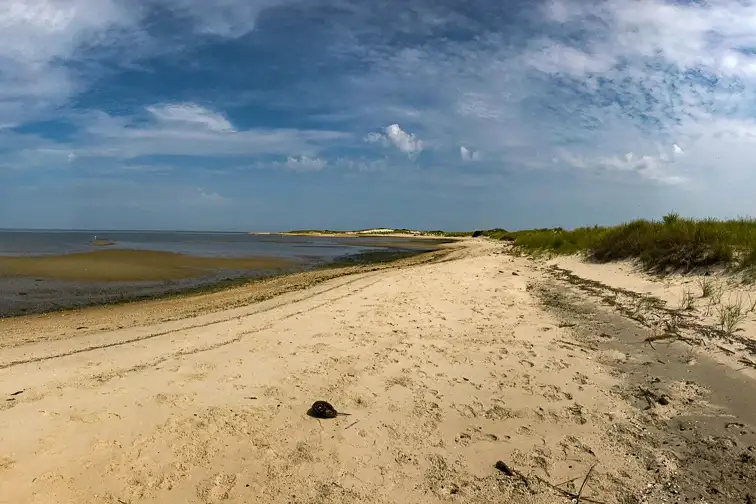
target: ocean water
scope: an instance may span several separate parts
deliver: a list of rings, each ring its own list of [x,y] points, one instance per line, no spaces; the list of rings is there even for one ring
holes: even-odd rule
[[[164,251],[204,257],[237,257],[270,256],[319,262],[359,253],[397,247],[402,243],[402,239],[379,237],[362,237],[348,238],[275,235],[258,235],[246,233],[212,232],[81,231],[0,230],[0,255],[9,256],[54,255],[115,248]],[[112,246],[98,247],[90,245],[95,238],[115,242]],[[381,246],[381,242],[385,242],[388,246]]]

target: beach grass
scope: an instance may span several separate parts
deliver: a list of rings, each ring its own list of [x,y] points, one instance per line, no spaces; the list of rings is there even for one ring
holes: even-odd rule
[[[36,256],[0,256],[0,275],[93,282],[116,282],[157,281],[199,277],[218,270],[268,270],[285,268],[292,266],[290,262],[279,258],[265,257],[235,258],[213,257],[197,257],[162,251],[108,249],[88,252],[58,255]]]
[[[637,220],[610,227],[594,226],[567,230],[560,228],[514,231],[506,235],[518,249],[530,253],[569,254],[582,253],[595,262],[607,262],[623,260],[637,260],[645,270],[655,273],[678,272],[689,272],[716,266],[721,266],[737,270],[753,269],[756,265],[756,220],[748,218],[728,220],[684,218],[675,213],[664,216],[661,220]]]

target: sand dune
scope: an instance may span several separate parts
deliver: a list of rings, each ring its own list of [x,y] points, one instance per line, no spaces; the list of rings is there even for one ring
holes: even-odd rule
[[[432,262],[385,268],[335,278],[255,303],[230,303],[225,310],[182,309],[174,303],[192,303],[192,299],[174,300],[142,318],[128,305],[109,309],[115,325],[97,318],[98,310],[0,322],[0,333],[12,334],[12,342],[0,347],[0,502],[15,503],[388,503],[538,503],[579,502],[744,502],[756,496],[756,386],[738,361],[747,357],[750,326],[726,344],[730,354],[714,355],[711,345],[672,340],[643,344],[657,330],[650,322],[667,320],[662,304],[642,303],[643,321],[620,308],[633,285],[624,285],[612,301],[612,282],[579,282],[605,267],[574,265],[587,269],[572,276],[553,265],[507,255],[499,243],[468,239]],[[350,415],[319,421],[304,414],[312,402],[323,398]],[[66,319],[89,320],[83,336]],[[494,467],[498,460],[506,464],[509,474]]]

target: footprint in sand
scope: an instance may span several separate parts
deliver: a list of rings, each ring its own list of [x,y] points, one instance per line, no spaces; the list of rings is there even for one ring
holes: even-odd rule
[[[289,460],[293,465],[297,465],[306,462],[311,462],[315,460],[312,449],[306,442],[301,441],[296,444],[294,449],[289,456]]]
[[[8,469],[14,466],[16,461],[8,457],[2,456],[0,456],[0,470]]]
[[[585,385],[589,383],[588,377],[587,376],[583,374],[578,372],[577,374],[576,372],[572,380],[581,385]]]
[[[328,351],[331,347],[330,345],[323,343],[316,343],[310,347],[310,349],[313,353],[318,354]]]
[[[74,422],[88,424],[96,423],[102,420],[102,415],[97,413],[88,412],[77,410],[69,415],[69,421]]]
[[[235,485],[237,480],[237,476],[233,474],[226,474],[220,473],[211,478],[200,483],[197,488],[197,494],[203,503],[217,503],[228,499],[231,491]]]
[[[176,406],[180,404],[186,404],[192,402],[192,398],[186,394],[172,394],[160,393],[154,396],[154,401],[161,405]]]
[[[388,390],[394,386],[402,386],[400,387],[410,388],[412,384],[412,380],[409,376],[403,375],[404,376],[393,377],[389,378],[386,382],[386,390]]]

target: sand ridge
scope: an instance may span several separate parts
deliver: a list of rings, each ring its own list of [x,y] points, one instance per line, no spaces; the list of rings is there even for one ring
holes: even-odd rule
[[[660,446],[666,440],[665,419],[710,412],[706,388],[672,381],[672,405],[645,410],[632,396],[627,349],[603,344],[596,328],[611,316],[588,298],[563,290],[548,273],[548,265],[505,254],[502,245],[484,240],[465,240],[450,253],[431,262],[383,268],[330,279],[302,291],[289,292],[257,303],[238,303],[217,311],[182,312],[183,317],[150,318],[148,323],[92,331],[83,336],[53,335],[48,341],[34,331],[56,327],[42,316],[14,329],[15,344],[0,351],[0,427],[0,503],[284,502],[288,503],[489,502],[547,503],[571,501],[589,474],[580,502],[671,502],[685,480],[673,475],[685,465]],[[352,415],[321,421],[306,416],[307,408],[319,398]],[[630,322],[608,319],[616,338],[643,330]],[[742,487],[721,485],[720,497],[745,499]],[[493,467],[500,459],[518,473],[509,477]]]

